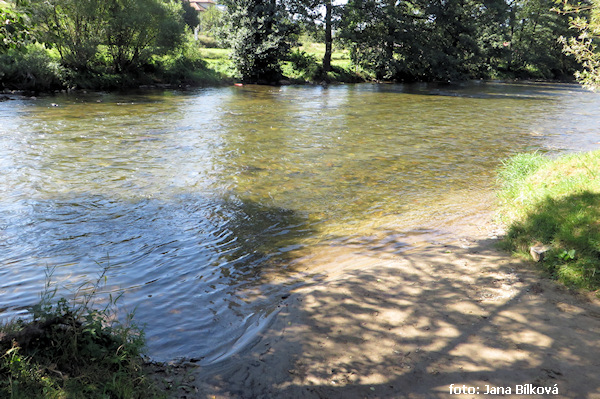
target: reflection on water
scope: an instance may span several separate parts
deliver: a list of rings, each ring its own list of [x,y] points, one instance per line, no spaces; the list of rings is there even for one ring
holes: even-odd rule
[[[354,242],[352,237],[376,237],[399,254],[406,248],[399,237],[421,233],[440,238],[459,220],[486,210],[494,182],[494,172],[500,160],[516,152],[538,149],[555,152],[598,148],[598,96],[571,85],[474,83],[460,86],[404,85],[360,85],[329,87],[245,87],[206,89],[190,92],[148,92],[125,95],[98,93],[0,102],[0,307],[6,317],[18,315],[37,300],[46,267],[55,268],[54,280],[73,290],[83,281],[93,279],[103,267],[109,267],[109,290],[125,292],[123,302],[136,311],[137,322],[145,324],[151,355],[160,360],[186,355],[203,359],[207,363],[223,358],[247,344],[276,311],[281,295],[302,281],[286,278],[292,259],[311,253],[312,247]]]

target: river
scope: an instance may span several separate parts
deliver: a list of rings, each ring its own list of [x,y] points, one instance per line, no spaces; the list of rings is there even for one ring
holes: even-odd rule
[[[150,356],[159,361],[191,356],[206,365],[223,359],[250,343],[277,312],[277,304],[289,291],[311,279],[311,272],[294,270],[294,260],[328,246],[368,242],[369,237],[383,238],[398,255],[422,242],[446,239],[462,221],[493,209],[494,174],[502,160],[514,153],[537,150],[552,154],[600,148],[600,96],[569,84],[516,84],[472,82],[460,85],[362,85],[206,88],[184,91],[146,91],[131,93],[75,93],[35,98],[16,97],[0,104],[0,316],[5,320],[25,315],[27,308],[37,302],[50,270],[59,295],[68,296],[106,270],[106,283],[99,294],[120,294],[120,312],[135,311],[135,321],[145,329]]]

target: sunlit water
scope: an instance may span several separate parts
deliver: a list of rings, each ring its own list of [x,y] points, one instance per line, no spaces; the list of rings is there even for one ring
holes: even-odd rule
[[[201,359],[205,365],[223,358],[245,346],[268,322],[285,292],[304,283],[301,277],[290,278],[294,259],[316,249],[351,241],[356,237],[402,237],[427,231],[429,237],[443,239],[456,221],[490,207],[496,169],[502,159],[517,152],[539,150],[553,153],[600,148],[600,97],[571,85],[475,83],[458,86],[349,85],[328,87],[260,87],[254,86],[129,94],[75,94],[0,102],[0,311],[5,319],[26,314],[26,308],[38,300],[48,270],[53,269],[52,279],[64,294],[97,277],[107,267],[107,291],[123,294],[121,302],[145,328],[151,356],[160,361],[183,356]],[[398,242],[398,254],[407,248]]]

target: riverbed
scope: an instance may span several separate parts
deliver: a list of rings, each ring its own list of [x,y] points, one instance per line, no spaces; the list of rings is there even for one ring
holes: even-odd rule
[[[386,252],[401,255],[423,245],[441,242],[494,209],[495,172],[503,159],[520,151],[540,151],[551,154],[600,148],[600,96],[566,84],[517,84],[472,82],[460,85],[360,85],[208,88],[185,91],[144,91],[132,93],[75,93],[35,98],[16,97],[0,104],[0,312],[4,319],[22,316],[38,299],[49,273],[60,294],[69,296],[104,271],[107,278],[100,294],[120,295],[120,312],[135,311],[135,321],[144,327],[150,356],[158,361],[187,356],[207,365],[223,360],[245,347],[268,325],[289,293],[315,281],[323,268],[316,255],[330,248],[386,246]]]

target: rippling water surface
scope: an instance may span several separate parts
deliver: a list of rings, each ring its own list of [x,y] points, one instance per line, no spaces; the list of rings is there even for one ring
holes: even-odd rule
[[[223,358],[246,345],[276,311],[281,296],[304,281],[300,278],[289,278],[294,259],[316,248],[368,235],[409,235],[424,231],[441,238],[456,219],[480,210],[482,201],[489,201],[499,161],[515,152],[539,150],[555,153],[600,148],[600,97],[572,85],[476,83],[459,86],[352,85],[328,87],[243,87],[120,94],[75,94],[33,99],[16,99],[0,103],[0,315],[7,318],[25,314],[25,308],[37,302],[48,269],[54,269],[53,279],[65,294],[107,268],[107,291],[123,293],[122,302],[146,328],[150,355],[160,361],[182,356],[201,358],[205,365]]]

